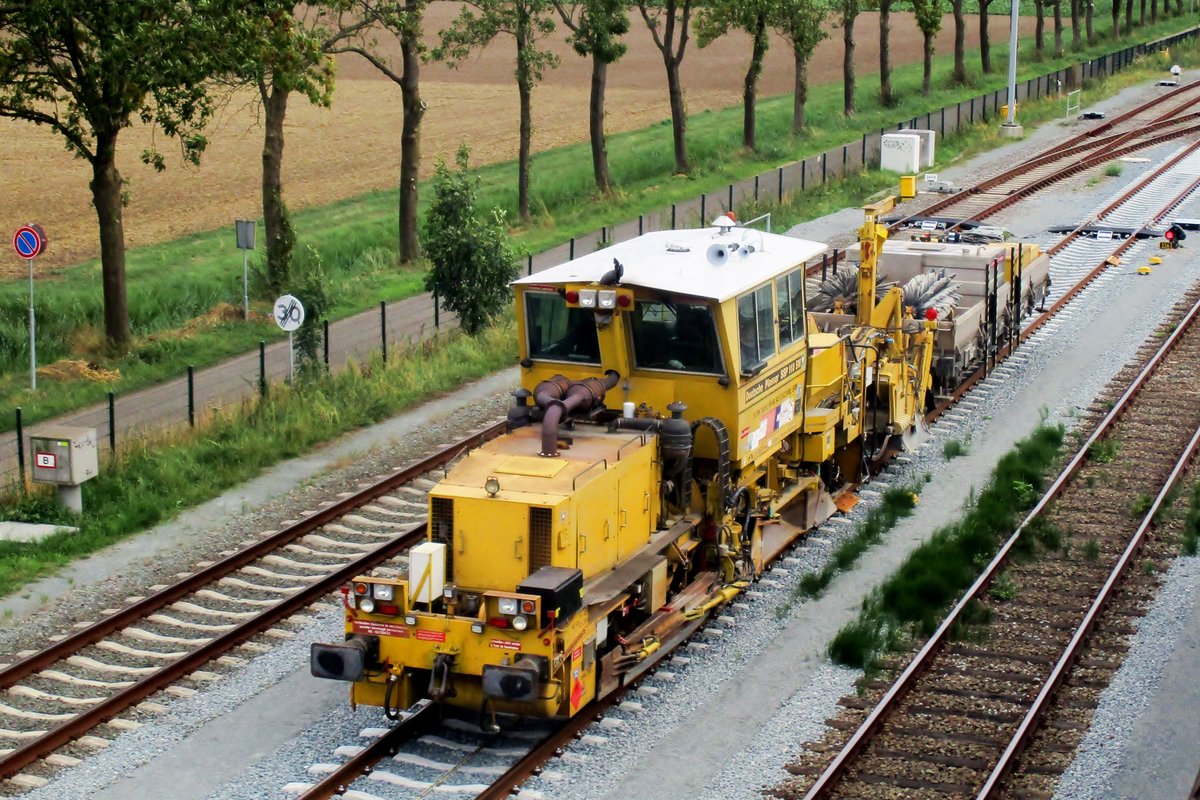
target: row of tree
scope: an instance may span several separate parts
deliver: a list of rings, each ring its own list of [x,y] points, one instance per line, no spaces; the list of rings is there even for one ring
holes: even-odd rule
[[[197,163],[207,143],[203,132],[221,92],[237,86],[254,86],[261,97],[264,129],[262,188],[268,283],[273,291],[289,287],[294,236],[283,197],[284,122],[290,98],[297,93],[314,104],[329,105],[334,87],[333,57],[354,52],[400,86],[403,109],[399,187],[399,260],[404,263],[419,257],[417,206],[421,121],[420,68],[432,58],[455,68],[477,50],[504,39],[514,48],[514,74],[519,94],[518,215],[529,220],[533,88],[559,60],[546,43],[561,23],[576,54],[590,61],[589,131],[595,184],[600,193],[613,189],[604,129],[607,68],[624,56],[631,19],[641,18],[663,60],[672,119],[675,171],[689,173],[682,66],[693,30],[701,48],[735,29],[749,34],[752,50],[743,83],[743,145],[755,148],[758,81],[773,30],[790,44],[795,66],[793,131],[804,129],[808,63],[830,24],[840,24],[844,47],[844,114],[855,114],[854,27],[861,10],[880,12],[880,97],[886,106],[896,101],[891,84],[889,15],[899,0],[465,0],[460,15],[426,49],[423,22],[426,0],[47,0],[0,0],[0,114],[51,127],[92,169],[91,193],[99,221],[106,339],[115,351],[127,348],[131,338],[126,293],[122,211],[127,189],[115,163],[119,133],[138,119],[178,142],[185,161]],[[934,45],[948,3],[954,23],[954,80],[966,82],[964,0],[903,0],[910,3],[924,41],[924,92],[929,93]],[[1068,1],[1074,47],[1094,40],[1092,0],[1036,0],[1036,50],[1044,51],[1046,9],[1053,11],[1055,56],[1063,53],[1063,3]],[[986,74],[993,69],[986,17],[994,0],[978,0],[981,67]],[[1121,0],[1112,0],[1113,36],[1129,32],[1134,24],[1134,0],[1124,0],[1125,26],[1120,25]],[[399,64],[381,56],[376,37],[393,36],[401,47]],[[1138,23],[1157,20],[1160,0],[1140,0]],[[160,170],[165,166],[163,153],[147,149],[142,158]],[[1175,0],[1175,14],[1182,14],[1182,0]]]

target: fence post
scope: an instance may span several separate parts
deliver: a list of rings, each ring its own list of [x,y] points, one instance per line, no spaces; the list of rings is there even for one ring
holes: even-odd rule
[[[835,277],[838,273],[838,261],[839,251],[835,248],[832,254],[832,270]]]
[[[760,176],[756,174],[754,177],[754,199],[757,204],[759,197],[759,192]]]
[[[644,234],[644,215],[639,213],[638,220],[638,235],[640,236]],[[531,261],[533,256],[530,256]]]
[[[827,173],[827,152],[821,154],[822,162],[822,183],[823,187],[826,183]]]
[[[115,453],[116,445],[115,418],[115,393],[112,391],[108,391],[108,415],[110,451]]]
[[[676,229],[677,219],[677,207],[675,203],[672,203],[671,208],[671,228],[672,230]]]
[[[532,253],[527,255],[527,275],[532,275],[533,269],[533,257]]]
[[[822,281],[827,280],[828,268],[828,253],[824,253],[822,256],[822,261],[821,265],[822,271]]]
[[[943,140],[945,137],[945,107],[942,107],[940,113],[940,136]],[[864,166],[865,164],[865,156],[864,158]]]
[[[326,368],[328,369],[330,363],[329,348],[329,338],[330,324],[327,318],[322,320],[323,326],[323,361]]]
[[[861,158],[864,168],[865,168],[867,161],[867,135],[865,132],[862,136],[862,154]]]
[[[842,172],[842,177],[846,177],[847,171],[848,145],[843,145]]]
[[[379,304],[380,314],[381,346],[382,359],[386,364],[387,358],[387,344],[386,321],[386,301],[381,300]]]
[[[440,330],[440,298],[435,290],[433,294],[435,330],[436,329]]]
[[[782,166],[777,169],[778,183],[778,200],[779,204],[783,204],[784,190],[784,171]]]
[[[700,225],[702,228],[705,224],[705,221],[707,217],[706,208],[706,194],[702,193],[700,197]]]
[[[728,187],[728,210],[733,211],[734,209],[734,186],[731,182]]]
[[[259,370],[260,372],[259,381],[260,397],[266,397],[267,393],[267,383],[265,371],[265,341],[260,340],[259,353]]]
[[[601,233],[601,244],[602,246],[607,244],[607,226],[602,224]]]
[[[24,437],[22,417],[22,409],[18,406],[15,410],[15,417],[17,441],[17,448],[19,471],[19,482],[23,490],[25,486],[25,460]]]
[[[569,240],[569,260],[573,260],[575,257],[575,237],[571,237]]]
[[[187,389],[188,411],[188,419],[190,427],[195,427],[195,405],[194,382],[194,365],[188,365],[187,370]]]
[[[801,173],[801,189],[803,193],[806,188],[806,173],[807,159],[803,159],[801,163],[802,172]]]

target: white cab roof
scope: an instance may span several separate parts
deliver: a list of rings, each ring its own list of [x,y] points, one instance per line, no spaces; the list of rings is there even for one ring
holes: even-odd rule
[[[613,245],[515,281],[516,285],[560,284],[596,282],[612,268],[614,258],[625,267],[621,285],[644,288],[711,299],[720,302],[734,297],[827,251],[827,244],[739,227],[724,230],[713,228],[653,232]],[[710,250],[717,244],[726,256],[711,259]]]

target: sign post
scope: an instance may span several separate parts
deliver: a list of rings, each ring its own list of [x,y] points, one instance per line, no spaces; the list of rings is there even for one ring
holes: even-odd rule
[[[283,295],[274,302],[274,318],[279,327],[288,333],[289,339],[289,381],[294,380],[294,359],[293,332],[303,324],[305,317],[305,311],[301,302],[292,295]]]
[[[235,228],[237,247],[243,251],[243,289],[244,319],[249,320],[248,287],[248,252],[255,248],[255,220],[235,220]]]
[[[20,227],[14,235],[13,246],[18,256],[27,261],[29,269],[29,321],[31,390],[36,390],[36,324],[34,298],[34,261],[45,250],[47,242],[45,233],[40,225],[31,224]]]

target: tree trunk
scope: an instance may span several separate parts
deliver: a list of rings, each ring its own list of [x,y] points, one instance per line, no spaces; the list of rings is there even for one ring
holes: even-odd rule
[[[756,19],[753,37],[752,58],[744,80],[743,102],[744,108],[743,137],[743,146],[752,151],[756,146],[756,108],[757,82],[762,71],[764,57],[768,47],[768,42],[765,13],[759,13]]]
[[[1089,46],[1093,45],[1095,41],[1094,16],[1094,0],[1083,0],[1085,3],[1085,22],[1087,42]]]
[[[420,45],[420,26],[406,25],[400,39],[403,68],[401,84],[403,110],[399,188],[399,262],[406,263],[416,260],[420,256],[418,214],[418,186],[420,162],[420,125],[423,117],[424,109],[419,93]],[[409,15],[418,13],[410,7],[417,4],[411,1],[405,5],[410,6]]]
[[[608,63],[594,50],[592,54],[592,68],[589,107],[589,131],[595,183],[598,191],[605,194],[612,189],[612,181],[608,163],[604,125],[605,109],[605,94]]]
[[[923,31],[923,54],[924,52],[923,67],[922,94],[928,96],[931,90],[932,63],[934,47],[934,34],[929,31]]]
[[[963,7],[964,0],[952,0],[952,6],[954,22],[954,61],[953,78],[956,84],[964,85],[968,82],[965,64],[965,30],[966,26]]]
[[[843,14],[842,20],[844,52],[843,65],[843,88],[844,114],[849,117],[856,112],[854,99],[855,93],[855,76],[853,58],[855,44],[853,34],[855,15]]]
[[[1158,14],[1158,0],[1150,0],[1150,20],[1151,24],[1155,24],[1157,22]]]
[[[1080,0],[1070,0],[1070,10],[1072,26],[1072,49],[1077,51],[1082,48],[1081,31],[1081,27]]]
[[[1134,0],[1125,0],[1125,32],[1127,37],[1131,33],[1133,25],[1133,8]],[[1114,0],[1114,2],[1119,2],[1119,0]]]
[[[530,200],[529,196],[532,123],[531,115],[532,81],[527,78],[518,82],[519,102],[520,106],[518,176],[518,210],[520,221],[526,224],[530,219]]]
[[[880,0],[879,7],[879,43],[880,53],[879,57],[880,71],[880,93],[881,103],[885,109],[894,105],[890,71],[890,49],[889,45],[890,29],[890,10],[891,0]]]
[[[983,74],[992,74],[992,63],[990,49],[990,35],[988,6],[990,6],[990,0],[981,0],[979,7],[979,27],[981,66]]]
[[[686,174],[690,172],[686,143],[686,128],[687,120],[683,89],[681,83],[678,63],[668,55],[664,54],[666,65],[670,106],[671,110],[676,174]]]
[[[1112,20],[1112,28],[1113,40],[1115,41],[1120,38],[1120,11],[1121,9],[1120,0],[1112,0],[1111,14]]]
[[[1146,0],[1140,0],[1139,5],[1139,26],[1144,26],[1146,22]]]
[[[1183,0],[1176,0],[1175,6],[1175,10],[1176,16],[1183,16]],[[1163,1],[1166,2],[1166,0]]]
[[[807,68],[808,58],[801,49],[793,47],[795,69],[792,129],[792,134],[799,134],[805,128],[805,109],[808,93],[808,83]]]
[[[287,237],[285,215],[283,206],[281,177],[284,140],[283,127],[290,90],[280,85],[273,78],[270,87],[260,82],[264,113],[264,139],[262,153],[262,200],[267,258],[267,279],[270,290],[277,295],[289,286],[290,270],[290,249],[286,241]]]
[[[1063,28],[1062,5],[1063,0],[1054,0],[1054,42],[1055,46],[1054,53],[1055,58],[1060,58],[1063,54]]]
[[[130,345],[131,335],[127,302],[121,177],[115,163],[117,130],[106,133],[97,133],[95,157],[92,161],[93,177],[90,186],[98,219],[100,237],[105,334],[108,346],[116,353],[123,353]]]
[[[1045,31],[1045,0],[1035,0],[1036,21],[1035,30],[1035,50],[1036,54],[1039,59],[1044,55]],[[1120,0],[1114,0],[1115,3]]]

